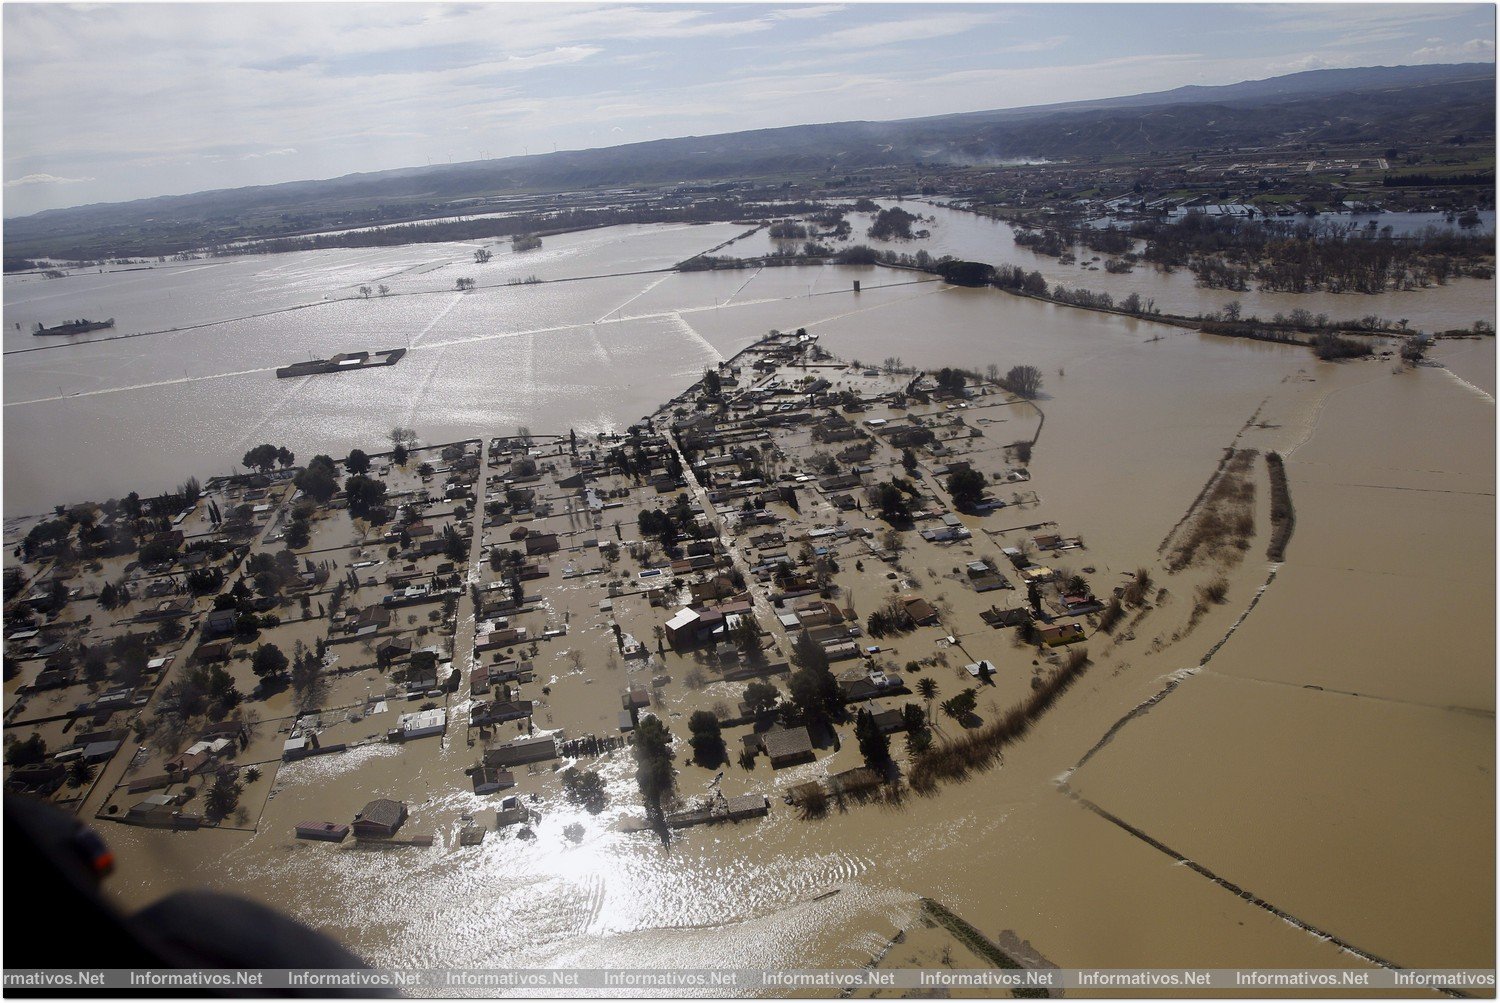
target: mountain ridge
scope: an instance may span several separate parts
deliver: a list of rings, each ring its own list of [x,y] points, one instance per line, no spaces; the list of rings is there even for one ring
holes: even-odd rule
[[[679,137],[612,146],[460,163],[353,173],[334,177],[59,208],[6,219],[7,241],[33,246],[40,239],[108,229],[212,222],[239,214],[338,208],[349,204],[423,199],[442,202],[513,192],[559,192],[596,186],[652,185],[714,181],[782,173],[828,173],[926,162],[961,166],[1028,158],[1058,159],[1234,146],[1265,146],[1292,141],[1399,142],[1416,130],[1493,136],[1495,66],[1491,62],[1311,70],[1225,85],[1188,85],[1168,90],[1100,99],[889,120],[851,120]]]

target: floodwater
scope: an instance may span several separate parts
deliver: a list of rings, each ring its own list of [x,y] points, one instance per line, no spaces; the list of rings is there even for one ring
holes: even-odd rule
[[[1110,274],[1102,268],[1107,257],[1078,247],[1078,262],[1069,265],[1014,243],[1014,227],[1003,221],[924,201],[877,200],[884,207],[899,205],[924,219],[912,227],[931,231],[926,239],[880,241],[869,238],[865,232],[873,216],[849,215],[853,231],[847,244],[867,244],[878,249],[910,254],[925,250],[934,257],[946,255],[998,265],[1011,264],[1040,272],[1050,285],[1111,294],[1117,302],[1134,293],[1166,313],[1194,316],[1222,309],[1227,303],[1240,302],[1244,316],[1268,318],[1300,308],[1338,320],[1355,320],[1372,314],[1392,321],[1408,320],[1412,328],[1430,331],[1469,327],[1474,321],[1488,319],[1494,312],[1495,280],[1456,279],[1441,287],[1379,294],[1304,294],[1202,289],[1196,286],[1193,274],[1183,267],[1168,273],[1139,262],[1130,273]],[[716,253],[747,258],[771,253],[779,243],[762,230]]]
[[[485,274],[461,245],[210,262],[196,294],[189,273],[135,273],[133,292],[132,330],[220,321],[202,329],[6,357],[6,514],[223,471],[256,441],[286,442],[300,455],[380,444],[391,425],[412,425],[427,442],[512,429],[623,428],[770,328],[807,327],[833,353],[873,363],[892,355],[923,367],[1034,364],[1044,373],[1043,426],[1031,468],[1041,505],[989,517],[994,529],[1048,521],[1084,539],[1097,588],[1142,565],[1168,589],[1128,639],[1089,641],[1095,665],[997,769],[900,807],[865,807],[801,822],[776,797],[796,777],[729,770],[732,783],[772,795],[771,817],[752,824],[684,830],[668,845],[612,827],[633,805],[631,767],[619,754],[602,767],[616,797],[600,817],[549,800],[533,841],[492,835],[480,848],[451,848],[459,815],[493,803],[460,787],[474,753],[449,737],[298,763],[284,769],[257,833],[170,834],[109,826],[122,865],[111,887],[128,906],[203,884],[268,901],[338,936],[377,964],[859,966],[914,917],[917,895],[936,897],[991,937],[1011,929],[1060,966],[1340,967],[1366,963],[1339,944],[1406,966],[1494,966],[1494,341],[1444,342],[1436,365],[1393,374],[1389,360],[1327,365],[1296,347],[1226,339],[878,270],[808,267],[707,274],[657,273],[451,293],[453,275]],[[1229,579],[1229,601],[1186,625],[1199,570],[1168,576],[1156,552],[1231,444],[1285,453],[1298,525],[1286,560],[1254,609],[1204,667],[1070,774],[1111,726],[1229,634],[1267,577],[1264,465],[1258,463],[1257,536]],[[493,274],[554,277],[659,268],[730,238],[732,226],[575,234]],[[300,818],[348,818],[377,789],[414,805],[410,831],[439,831],[440,847],[333,850],[289,837]],[[410,338],[413,352],[394,369],[278,382],[267,369],[313,352],[389,347]],[[7,321],[126,315],[109,299],[37,301],[72,280],[7,282]],[[1404,314],[1494,320],[1491,282],[1413,293]],[[1245,901],[1065,794],[1062,777],[1076,793],[1297,919],[1303,927]],[[935,226],[932,251],[983,257],[962,233],[1003,240],[1001,225],[953,213]],[[321,303],[379,280],[410,294]],[[180,315],[154,301],[149,283],[179,280]],[[267,318],[228,320],[301,298],[319,305]],[[1348,297],[1297,297],[1293,304],[1331,313]],[[255,299],[216,301],[239,281],[261,283]],[[1184,277],[1136,275],[1107,279],[1176,288]],[[984,428],[1002,444],[1019,436],[1000,423]],[[1105,289],[1102,271],[1079,283]]]
[[[1257,430],[1246,440],[1284,451],[1298,520],[1289,556],[1256,611],[1206,668],[1148,715],[1133,723],[1073,778],[1073,788],[1205,866],[1365,950],[1407,964],[1492,964],[1495,932],[1493,907],[1495,644],[1493,595],[1495,490],[1493,398],[1439,368],[1394,374],[1378,367],[1322,367],[1319,376],[1333,385],[1315,395],[1316,423]],[[1494,344],[1488,341],[1445,344],[1441,356],[1494,368]]]

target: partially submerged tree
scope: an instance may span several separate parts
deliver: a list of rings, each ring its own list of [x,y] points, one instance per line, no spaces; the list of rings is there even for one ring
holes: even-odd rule
[[[234,812],[238,805],[243,789],[232,774],[221,774],[205,795],[205,812],[209,820],[217,822]]]
[[[671,790],[673,783],[672,761],[670,749],[671,736],[665,724],[654,715],[646,715],[634,730],[634,752],[637,765],[637,781],[643,797],[648,818],[654,821],[661,818],[661,799]]]
[[[826,724],[834,720],[841,710],[842,702],[836,679],[831,672],[826,652],[807,632],[803,630],[793,648],[790,660],[798,667],[791,675],[788,683],[792,702],[808,724]]]
[[[855,733],[860,750],[867,766],[883,774],[890,764],[889,739],[880,729],[873,715],[862,707],[856,714]]]
[[[290,663],[286,655],[275,644],[263,644],[258,646],[252,657],[252,668],[256,676],[266,682],[280,681],[285,678]]]
[[[695,760],[704,766],[713,767],[725,759],[725,747],[718,718],[709,710],[696,710],[689,719],[689,728],[691,735],[689,743],[693,750]]]
[[[743,696],[743,700],[752,714],[757,715],[767,713],[775,709],[780,700],[780,693],[774,685],[763,681],[755,681],[746,686]]]
[[[1034,399],[1040,394],[1042,387],[1042,374],[1037,367],[1029,365],[1020,365],[1011,368],[1001,382],[1003,387],[1016,395],[1026,399]]]
[[[371,466],[370,458],[364,451],[356,448],[349,453],[345,461],[345,468],[351,475],[362,475],[368,472]]]
[[[970,467],[965,467],[954,471],[948,475],[946,487],[956,507],[964,511],[972,511],[982,500],[986,483],[983,473]]]

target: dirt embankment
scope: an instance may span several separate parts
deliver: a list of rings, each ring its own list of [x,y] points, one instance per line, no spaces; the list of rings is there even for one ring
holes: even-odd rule
[[[968,778],[972,772],[983,770],[995,764],[1004,747],[1024,737],[1060,696],[1091,666],[1086,649],[1072,651],[1062,666],[1026,698],[994,720],[963,735],[955,740],[935,747],[917,757],[911,768],[909,781],[913,790],[923,794],[933,792],[940,781],[960,781]]]
[[[1232,449],[1195,505],[1195,510],[1185,522],[1166,555],[1169,571],[1177,572],[1201,560],[1227,565],[1236,564],[1249,545],[1249,539],[1254,533],[1253,507],[1255,490],[1252,467],[1257,451],[1250,449]]]

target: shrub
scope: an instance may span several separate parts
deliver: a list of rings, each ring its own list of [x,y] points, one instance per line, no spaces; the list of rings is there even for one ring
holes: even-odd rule
[[[1320,333],[1312,341],[1313,351],[1319,359],[1327,361],[1349,358],[1362,358],[1372,354],[1370,346],[1363,342],[1330,333]]]

